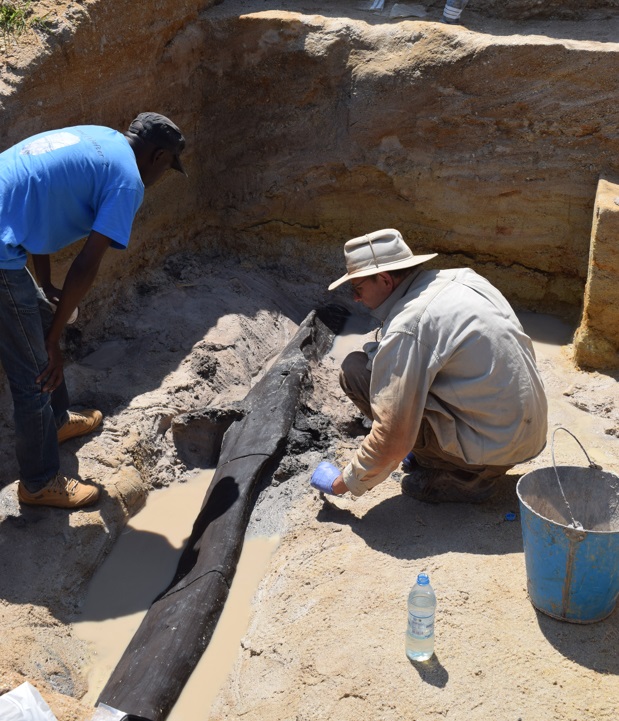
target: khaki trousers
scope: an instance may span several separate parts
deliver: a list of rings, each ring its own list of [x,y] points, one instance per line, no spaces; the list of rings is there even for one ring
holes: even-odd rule
[[[460,492],[478,501],[488,499],[495,491],[496,481],[514,466],[491,466],[471,465],[462,460],[447,453],[441,448],[429,422],[423,417],[417,438],[412,447],[416,462],[422,468],[444,471],[440,476],[441,485],[447,484],[452,485]],[[368,357],[363,351],[356,351],[349,354],[342,363],[339,380],[343,391],[367,418],[373,420],[370,399],[370,390],[371,370],[367,369]]]

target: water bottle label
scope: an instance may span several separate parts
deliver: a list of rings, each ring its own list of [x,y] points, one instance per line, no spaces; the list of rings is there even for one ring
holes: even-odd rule
[[[434,621],[435,617],[433,613],[431,616],[421,618],[416,616],[409,612],[408,615],[408,621],[409,633],[419,639],[426,639],[431,637],[434,633]]]

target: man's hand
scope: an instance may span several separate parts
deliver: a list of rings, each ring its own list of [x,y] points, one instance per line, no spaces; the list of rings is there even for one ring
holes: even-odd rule
[[[48,355],[48,365],[36,379],[36,383],[44,383],[43,392],[51,392],[59,386],[63,379],[63,357],[60,348],[60,338],[66,324],[96,277],[102,258],[111,242],[110,238],[92,230],[81,251],[73,261],[66,276],[52,323],[45,342]],[[51,293],[53,287],[50,280],[50,265],[48,256],[33,256],[37,276],[46,294]]]
[[[48,301],[57,305],[58,305],[62,291],[54,286],[52,285],[46,285],[41,287]]]
[[[46,347],[48,355],[48,364],[44,371],[36,378],[36,382],[40,383],[44,382],[43,392],[51,393],[62,383],[63,377],[63,357],[58,343],[52,342],[48,338],[46,341]]]
[[[312,475],[311,480],[311,486],[324,493],[335,495],[340,495],[344,493],[348,490],[343,480],[342,475],[339,469],[331,463],[324,461],[319,464]]]

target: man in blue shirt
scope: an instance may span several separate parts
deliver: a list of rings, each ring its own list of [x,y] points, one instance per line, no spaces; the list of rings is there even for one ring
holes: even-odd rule
[[[138,115],[125,134],[100,126],[78,126],[45,132],[22,141],[0,154],[0,360],[8,379],[13,399],[17,457],[20,473],[18,496],[22,504],[77,508],[97,502],[101,488],[64,475],[60,471],[58,443],[92,432],[100,423],[103,415],[97,410],[71,412],[63,374],[63,359],[59,343],[64,327],[93,282],[107,248],[127,248],[134,217],[142,202],[145,188],[155,183],[170,167],[184,173],[180,158],[186,142],[178,127],[163,115],[149,112]],[[52,285],[49,255],[86,236],[86,242],[69,269],[61,291]],[[26,267],[27,255],[31,254],[40,289]]]

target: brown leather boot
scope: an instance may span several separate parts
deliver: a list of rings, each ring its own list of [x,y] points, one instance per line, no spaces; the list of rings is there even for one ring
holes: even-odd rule
[[[100,496],[101,487],[71,478],[58,473],[46,486],[39,491],[32,493],[19,481],[18,488],[18,498],[21,503],[28,505],[48,506],[61,508],[74,509],[94,504]]]
[[[58,443],[62,443],[72,438],[88,434],[95,430],[101,423],[103,416],[99,410],[91,409],[80,411],[69,411],[69,419],[58,431]]]

